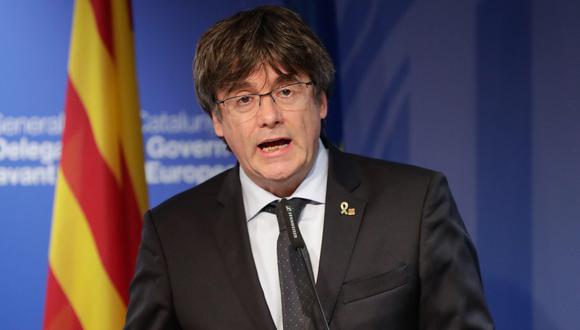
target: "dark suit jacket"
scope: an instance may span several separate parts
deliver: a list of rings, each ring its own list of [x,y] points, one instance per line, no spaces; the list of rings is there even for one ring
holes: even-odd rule
[[[316,286],[332,329],[492,329],[493,325],[484,298],[476,252],[463,224],[444,177],[440,174],[429,170],[346,154],[331,148],[330,153],[324,228],[319,272]],[[134,279],[131,286],[126,329],[275,329],[260,285],[250,246],[237,167],[170,199],[147,213],[144,223],[142,240]],[[341,214],[340,204],[345,200],[356,215]]]

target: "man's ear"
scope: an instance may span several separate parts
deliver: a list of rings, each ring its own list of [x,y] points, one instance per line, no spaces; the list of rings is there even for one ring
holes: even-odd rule
[[[212,119],[213,126],[215,134],[219,137],[223,137],[223,130],[221,114],[217,112],[219,111],[218,110],[214,110],[211,115]]]
[[[326,118],[328,110],[328,104],[327,97],[325,93],[321,93],[319,102],[319,111],[320,119],[322,119]]]

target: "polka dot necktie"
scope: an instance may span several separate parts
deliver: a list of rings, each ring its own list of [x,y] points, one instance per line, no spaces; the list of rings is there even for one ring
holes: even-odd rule
[[[283,330],[299,330],[316,329],[312,311],[313,311],[314,296],[309,285],[308,272],[298,252],[292,247],[291,243],[284,220],[278,215],[277,218],[280,231],[277,242],[277,248],[278,266],[281,294],[283,325]],[[291,212],[294,219],[299,219],[301,213],[308,200],[297,198],[287,200],[286,204],[290,207],[281,211],[284,212]],[[273,202],[264,208],[264,211],[276,214],[283,205],[279,202]]]

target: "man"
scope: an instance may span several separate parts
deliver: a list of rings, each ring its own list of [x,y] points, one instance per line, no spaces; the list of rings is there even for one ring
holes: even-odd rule
[[[170,199],[146,214],[136,273],[132,284],[126,329],[325,329],[325,323],[333,329],[492,329],[493,325],[484,299],[476,253],[456,208],[444,176],[433,171],[343,153],[321,139],[321,122],[328,113],[327,99],[334,73],[331,60],[320,42],[295,13],[283,8],[268,6],[237,14],[216,24],[205,33],[198,44],[194,65],[196,92],[202,107],[211,116],[216,134],[224,140],[239,162],[238,166]],[[307,251],[301,250],[307,261],[297,256],[290,233],[303,235]],[[310,265],[321,308],[308,282],[307,271]],[[292,216],[298,219],[298,230],[293,227]]]

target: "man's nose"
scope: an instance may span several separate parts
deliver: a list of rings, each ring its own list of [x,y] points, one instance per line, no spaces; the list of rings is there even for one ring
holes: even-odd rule
[[[282,115],[281,111],[277,105],[274,98],[270,93],[266,95],[262,95],[260,99],[258,112],[259,122],[261,127],[274,127],[282,122]]]

